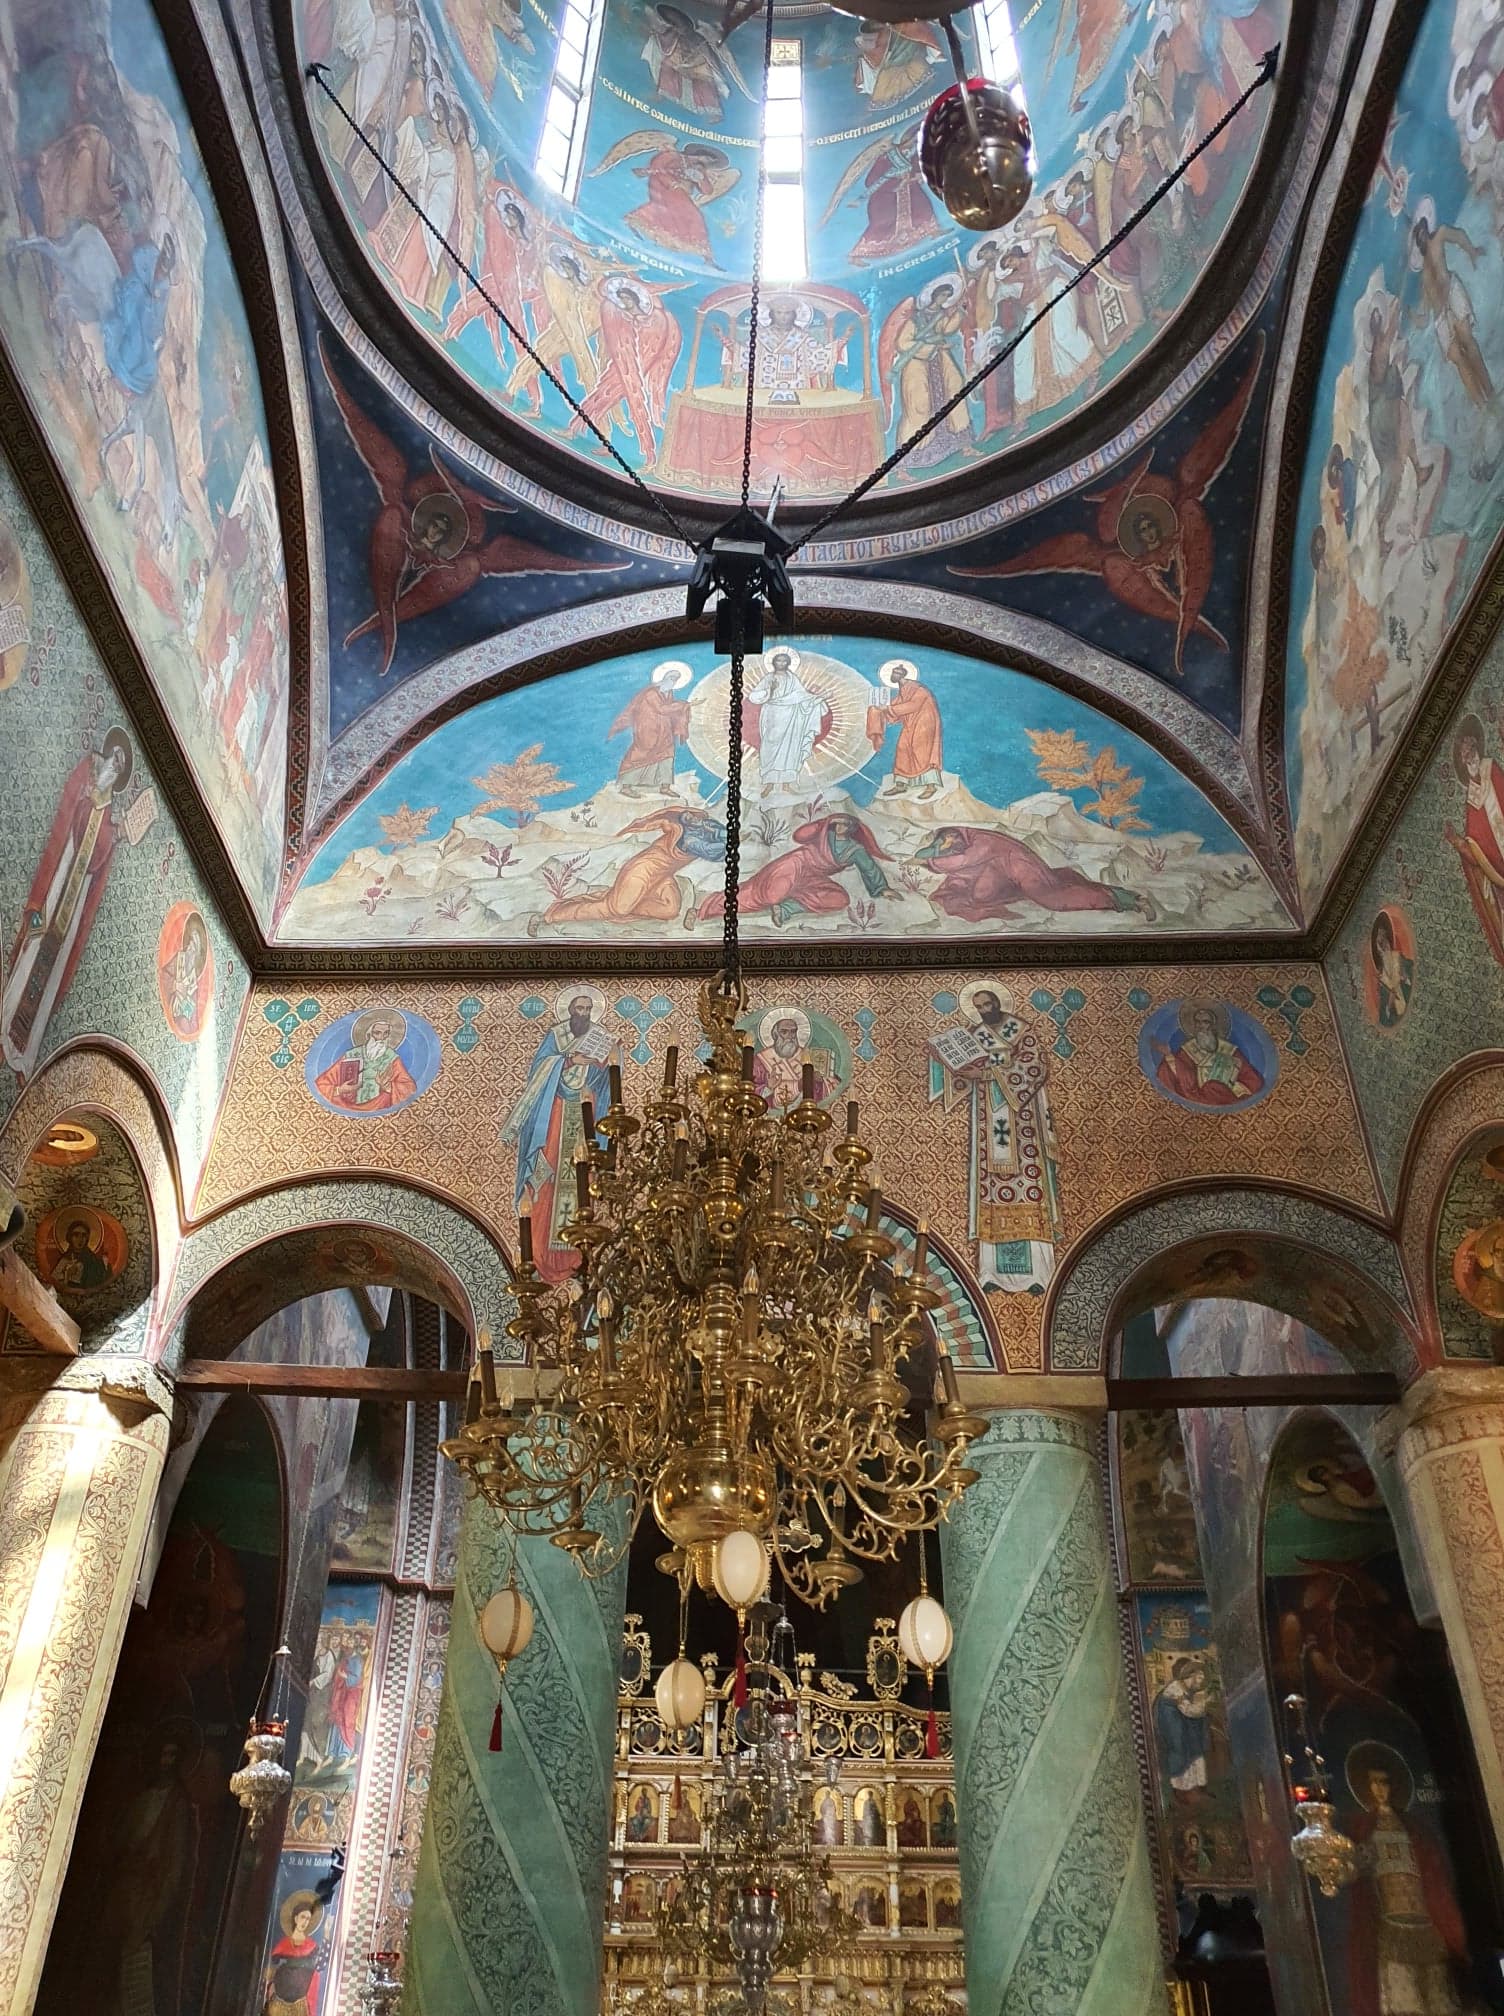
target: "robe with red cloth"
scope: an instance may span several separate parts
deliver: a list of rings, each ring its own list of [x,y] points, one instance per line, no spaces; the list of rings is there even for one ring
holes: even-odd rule
[[[709,265],[715,265],[706,220],[694,193],[695,187],[690,168],[676,145],[669,145],[660,149],[633,172],[647,181],[647,201],[625,215],[623,221],[641,236],[668,249],[697,257]]]
[[[635,694],[611,724],[607,740],[629,733],[631,739],[618,768],[618,782],[624,787],[669,788],[672,783],[675,748],[687,740],[690,723],[689,703],[677,699],[652,682]]]
[[[1469,791],[1461,841],[1456,843],[1471,902],[1495,960],[1504,965],[1504,770],[1497,761],[1490,761],[1478,784]]]
[[[1392,1807],[1386,1813],[1367,1811],[1352,1822],[1348,1831],[1355,1842],[1367,1846],[1375,1861],[1353,1887],[1349,1928],[1350,2016],[1388,2016],[1393,2007],[1439,2009],[1451,2005],[1460,2012],[1466,2007],[1452,1980],[1452,1962],[1466,1962],[1468,1944],[1445,1853],[1439,1842]],[[1398,2006],[1384,1992],[1386,1976],[1413,1977],[1410,1996]]]
[[[1028,846],[1004,834],[971,828],[941,827],[915,856],[942,879],[933,899],[948,914],[978,923],[1003,919],[1015,902],[1026,901],[1056,912],[1128,910],[1139,906],[1133,892],[1095,882],[1074,867],[1052,868]]]
[[[271,1952],[272,1970],[265,2007],[268,2016],[318,2016],[320,1985],[320,1949],[317,1941],[309,1938],[297,1939],[289,1935],[277,1941]]]
[[[829,914],[845,910],[852,898],[838,877],[848,868],[856,868],[869,897],[886,893],[890,885],[876,862],[888,858],[864,822],[844,813],[807,821],[793,831],[794,849],[768,863],[739,888],[739,910],[746,914],[766,910],[780,926],[796,913]],[[723,915],[724,895],[715,891],[702,902],[698,914],[701,920]]]
[[[367,1112],[395,1110],[416,1094],[416,1083],[396,1053],[390,1053],[377,1068],[374,1074],[376,1083],[375,1096],[361,1097],[361,1082],[365,1053],[360,1050],[351,1050],[320,1074],[315,1082],[317,1091],[332,1105]]]
[[[96,789],[97,756],[86,753],[73,768],[62,787],[52,825],[23,907],[20,931],[13,946],[0,1015],[0,1050],[15,1071],[24,1076],[32,1068],[52,1010],[67,992],[87,944],[108,881],[116,840],[111,794]]]
[[[889,723],[896,720],[901,726],[891,771],[895,781],[930,777],[939,782],[943,761],[941,717],[933,694],[916,679],[909,678],[899,685],[887,705],[867,709],[866,734],[874,749],[881,749]]]
[[[1174,1095],[1192,1103],[1211,1106],[1231,1106],[1256,1096],[1264,1090],[1265,1078],[1232,1042],[1220,1038],[1214,1051],[1200,1052],[1188,1041],[1165,1050],[1156,1066],[1156,1078]]]

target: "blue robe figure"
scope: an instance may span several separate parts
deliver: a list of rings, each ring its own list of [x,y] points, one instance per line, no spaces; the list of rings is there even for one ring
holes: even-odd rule
[[[556,1018],[532,1059],[526,1084],[502,1130],[501,1141],[516,1144],[517,1162],[515,1193],[519,1213],[525,1201],[531,1206],[535,1265],[544,1279],[557,1282],[574,1270],[578,1255],[557,1236],[574,1209],[573,1166],[577,1151],[584,1143],[582,1101],[592,1100],[597,1116],[604,1113],[609,1102],[609,1062],[621,1052],[598,1026],[606,1004],[598,990],[584,986],[564,989],[555,1003]]]

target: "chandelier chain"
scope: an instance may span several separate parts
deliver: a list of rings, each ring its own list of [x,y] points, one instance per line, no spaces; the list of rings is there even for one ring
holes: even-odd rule
[[[696,543],[664,500],[644,480],[620,452],[600,425],[588,414],[479,277],[474,267],[465,259],[351,115],[327,80],[327,65],[311,61],[305,75],[316,84],[427,231],[476,290],[521,352],[525,354],[563,399],[576,420],[585,426],[634,486],[646,498],[677,540],[694,552]]]
[[[774,0],[766,0],[764,29],[762,131],[755,216],[750,295],[747,379],[741,481],[741,501],[744,508],[749,504],[751,483],[762,259],[764,242],[768,177],[766,148],[769,94],[774,34]],[[732,912],[728,894],[727,918],[731,920]]]
[[[1010,341],[971,375],[958,390],[904,440],[862,481],[815,520],[789,548],[784,559],[791,559],[880,483],[980,388],[984,383],[1088,276],[1101,266],[1163,200],[1259,90],[1274,81],[1279,55],[1279,44],[1264,54],[1258,74],[1191,150],[1183,156],[1148,198],[1076,273],[1025,322]]]
[[[739,648],[731,655],[728,718],[728,748],[722,974],[722,982],[727,991],[735,993],[740,981],[739,924],[739,873],[743,715],[745,654]]]

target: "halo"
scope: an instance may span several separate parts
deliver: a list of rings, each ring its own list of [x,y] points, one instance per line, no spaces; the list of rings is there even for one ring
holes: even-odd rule
[[[900,673],[917,682],[919,678],[918,667],[911,659],[895,658],[886,662],[880,667],[878,676],[881,683],[889,688],[896,687],[900,682]]]
[[[624,292],[628,292],[646,303],[651,309],[651,298],[644,285],[632,274],[612,273],[603,284],[602,293],[612,301],[624,305],[623,298]]]
[[[1014,241],[998,233],[991,233],[981,238],[970,247],[966,255],[966,264],[976,272],[988,266],[1010,249]]]
[[[997,1000],[1004,1013],[1010,1014],[1015,1011],[1015,1001],[1011,990],[1000,983],[989,981],[981,981],[968,984],[957,993],[958,1004],[964,1012],[979,1020],[981,1015],[975,1006],[975,997],[980,992],[992,994]]]
[[[107,732],[102,742],[100,754],[104,757],[115,751],[122,753],[124,758],[124,770],[113,788],[115,793],[122,791],[130,781],[134,764],[134,751],[132,741],[123,727],[115,726]]]
[[[759,1020],[757,1031],[758,1049],[769,1049],[773,1047],[774,1031],[780,1022],[793,1020],[796,1025],[799,1048],[803,1050],[809,1047],[811,1035],[811,1025],[808,1015],[800,1009],[788,1006],[771,1008]]]
[[[412,508],[412,523],[414,534],[421,537],[435,521],[447,521],[449,530],[438,544],[424,549],[444,561],[453,559],[466,544],[470,530],[468,516],[464,507],[448,489],[424,497]]]
[[[1479,79],[1469,93],[1462,111],[1462,120],[1464,136],[1470,145],[1476,146],[1485,136],[1488,131],[1488,121],[1485,108],[1491,89],[1489,81],[1486,76]]]
[[[1481,758],[1487,746],[1485,735],[1481,721],[1475,713],[1469,713],[1458,722],[1453,741],[1453,767],[1459,781],[1466,784],[1467,776],[1461,759],[1461,744],[1464,738],[1473,739]]]
[[[1205,1010],[1213,1019],[1215,1031],[1219,1040],[1228,1040],[1230,1029],[1230,1014],[1226,1004],[1206,997],[1185,998],[1179,1005],[1178,1022],[1183,1035],[1190,1038],[1194,1031],[1194,1021],[1197,1014]]]
[[[1415,207],[1407,236],[1408,265],[1411,272],[1420,272],[1421,258],[1415,243],[1416,232],[1422,221],[1427,224],[1428,234],[1433,234],[1437,226],[1437,212],[1434,199],[1425,196]]]
[[[368,1039],[373,1019],[385,1019],[398,1024],[398,1033],[393,1048],[399,1049],[406,1038],[408,1025],[405,1015],[400,1011],[388,1006],[380,1006],[367,1009],[356,1016],[352,1024],[350,1041],[356,1047],[361,1047]]]
[[[98,1214],[87,1206],[73,1205],[58,1209],[53,1220],[54,1237],[60,1249],[66,1245],[67,1235],[74,1223],[82,1223],[86,1229],[90,1251],[97,1254],[101,1251],[105,1237],[103,1224]]]
[[[800,652],[790,645],[777,643],[761,654],[760,663],[762,669],[771,671],[775,657],[784,657],[790,661],[788,669],[797,674],[801,669],[803,661]]]
[[[1387,924],[1394,950],[1405,956],[1401,942],[1402,925],[1400,916],[1393,906],[1384,905],[1374,915],[1370,928],[1369,939],[1371,962],[1377,967],[1377,936],[1380,922]]]
[[[935,276],[920,289],[916,298],[919,308],[928,307],[941,287],[957,293],[961,286],[960,276],[947,272],[943,272]]]
[[[686,661],[668,660],[656,666],[650,675],[653,686],[667,686],[669,691],[678,691],[689,682],[693,675],[691,666]]]
[[[592,1006],[592,1020],[598,1023],[604,1018],[607,1006],[604,994],[596,987],[584,983],[563,987],[554,998],[554,1021],[568,1021],[571,1001],[581,996],[589,996]]]
[[[1144,558],[1145,549],[1133,530],[1139,518],[1146,516],[1159,526],[1163,538],[1167,541],[1177,535],[1179,530],[1178,518],[1170,501],[1156,493],[1139,491],[1131,495],[1121,508],[1117,519],[1116,540],[1121,550],[1132,559]]]
[[[295,1913],[300,1909],[307,1908],[312,1914],[309,1929],[310,1934],[318,1929],[324,1917],[324,1907],[312,1889],[304,1889],[292,1893],[285,1899],[278,1912],[278,1920],[285,1936],[291,1938]]]
[[[1414,1779],[1412,1770],[1405,1758],[1389,1744],[1370,1739],[1356,1743],[1347,1753],[1344,1769],[1348,1787],[1356,1803],[1366,1810],[1372,1810],[1367,1792],[1366,1773],[1376,1768],[1385,1771],[1391,1780],[1394,1795],[1392,1803],[1396,1811],[1403,1812],[1410,1806],[1414,1795]]]
[[[573,246],[556,239],[549,245],[548,262],[560,273],[564,273],[566,260],[578,266],[583,274],[585,269],[583,260]]]

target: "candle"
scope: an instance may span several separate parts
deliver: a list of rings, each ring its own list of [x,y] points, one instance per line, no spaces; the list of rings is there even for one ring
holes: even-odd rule
[[[748,1347],[755,1342],[758,1326],[759,1279],[755,1267],[749,1267],[743,1281],[742,1295],[743,1338]]]
[[[785,1203],[785,1184],[784,1165],[781,1157],[774,1157],[770,1163],[771,1207],[775,1212],[783,1211]]]
[[[953,1361],[948,1351],[939,1347],[937,1351],[943,1391],[946,1403],[952,1405],[959,1404],[959,1392],[957,1376]]]
[[[928,1228],[927,1215],[920,1214],[916,1224],[916,1237],[912,1268],[912,1274],[915,1279],[922,1278],[926,1271]]]
[[[848,1100],[846,1110],[846,1133],[849,1138],[856,1138],[858,1131],[858,1102],[854,1100]]]
[[[590,1210],[590,1169],[588,1157],[582,1149],[576,1156],[575,1167],[577,1210],[582,1214]]]
[[[814,1098],[814,1064],[812,1059],[805,1055],[801,1065],[801,1097],[804,1102],[811,1103]]]
[[[593,1099],[587,1097],[581,1100],[581,1113],[583,1137],[587,1145],[594,1142],[597,1130]]]
[[[477,1349],[477,1361],[479,1368],[483,1401],[487,1410],[493,1410],[499,1405],[493,1353],[489,1332],[483,1331],[479,1335]]]
[[[749,1043],[742,1046],[741,1061],[741,1075],[744,1081],[753,1081],[755,1054],[754,1046]]]
[[[866,1207],[866,1223],[868,1231],[876,1231],[882,1207],[882,1193],[880,1187],[874,1184],[867,1192]]]
[[[677,1045],[669,1045],[666,1052],[663,1087],[666,1094],[675,1090],[679,1051]]]
[[[610,1096],[610,1105],[614,1108],[619,1108],[623,1103],[621,1065],[612,1062],[608,1068]]]
[[[603,1363],[608,1374],[615,1372],[615,1331],[614,1304],[609,1293],[602,1288],[597,1297],[596,1308],[599,1340]]]
[[[686,1172],[688,1147],[687,1128],[683,1121],[676,1124],[671,1172],[673,1181],[682,1181]]]
[[[519,1247],[521,1262],[530,1265],[534,1259],[531,1198],[525,1196],[519,1208]]]

